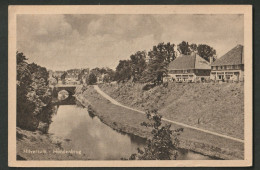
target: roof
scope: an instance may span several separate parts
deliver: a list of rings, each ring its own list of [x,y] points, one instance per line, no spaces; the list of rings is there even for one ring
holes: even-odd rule
[[[238,45],[229,51],[224,55],[211,64],[213,66],[230,65],[235,65],[244,64],[244,52],[243,47],[242,45]]]
[[[204,59],[198,55],[194,53],[190,55],[182,55],[178,57],[170,63],[168,69],[171,70],[177,70],[194,69],[206,69],[210,70],[211,68],[209,62],[208,62]]]

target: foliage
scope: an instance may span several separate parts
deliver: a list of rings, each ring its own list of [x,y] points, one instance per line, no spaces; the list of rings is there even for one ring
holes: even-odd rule
[[[108,83],[114,81],[115,79],[115,71],[107,67],[99,68],[97,67],[93,69],[90,72],[92,73],[98,78],[104,82]]]
[[[216,50],[208,45],[204,44],[199,44],[197,48],[198,55],[205,59],[205,60],[209,62],[210,61],[210,57],[212,57],[213,57],[213,62],[215,59],[217,59],[212,56],[216,55]]]
[[[141,75],[146,68],[147,64],[146,66],[146,52],[144,51],[139,51],[134,54],[130,56],[131,62],[131,68],[133,80],[135,83],[135,81],[139,81],[141,79]]]
[[[92,85],[96,83],[97,82],[97,78],[95,74],[92,72],[92,74],[91,72],[87,78],[86,82],[88,83],[86,84]]]
[[[104,78],[104,80],[106,76],[108,79],[107,83],[108,82],[116,81],[115,80],[115,73],[116,75],[115,71],[109,68],[106,68],[106,74]]]
[[[85,72],[84,69],[82,70],[81,71],[78,76],[78,81],[81,81],[83,77]]]
[[[191,52],[196,52],[197,50],[197,46],[198,48],[197,44],[194,44],[194,43],[190,45],[189,46]]]
[[[34,63],[29,64],[25,61],[27,60],[23,53],[18,53],[18,51],[16,55],[17,59],[17,126],[26,129],[31,130],[35,130],[38,126],[40,121],[47,123],[51,122],[50,121],[51,112],[49,110],[49,106],[51,103],[52,98],[51,97],[51,91],[48,85],[48,80],[49,74],[46,68],[40,66]]]
[[[166,76],[168,72],[168,69],[167,69],[170,62],[174,60],[176,57],[174,47],[176,45],[168,43],[167,44],[161,43],[160,43],[152,48],[154,49],[148,52],[148,55],[150,59],[146,70],[143,72],[142,77],[142,81],[146,83],[149,82],[151,82],[155,84],[161,84],[163,81],[163,76]]]
[[[182,128],[174,130],[171,130],[171,125],[162,125],[162,116],[158,115],[157,110],[158,109],[154,109],[154,110],[145,112],[149,121],[150,122],[144,122],[140,125],[147,127],[151,127],[152,128],[151,135],[152,133],[152,138],[147,140],[147,145],[142,149],[138,148],[138,153],[136,154],[132,154],[129,159],[132,160],[169,160],[176,159],[178,155],[177,148],[179,144],[179,141],[177,137],[183,130]],[[172,136],[174,137],[172,140]]]
[[[48,82],[49,80],[49,85],[55,86],[56,84],[57,86],[58,81],[58,77],[53,75],[51,77],[50,75]]]
[[[118,66],[116,67],[115,80],[119,82],[124,82],[130,80],[132,75],[132,65],[131,60],[120,60]]]
[[[130,60],[120,60],[116,68],[116,71],[114,75],[114,79],[118,82],[125,82],[130,80],[130,79],[134,82],[149,83],[149,86],[161,84],[163,83],[163,77],[167,76],[168,72],[168,64],[176,58],[176,53],[174,49],[175,45],[168,42],[167,44],[161,43],[160,42],[157,46],[153,46],[153,49],[148,52],[148,56],[149,58],[147,62],[146,51],[139,51],[134,54],[130,55]],[[205,44],[200,44],[198,45],[193,43],[189,45],[189,42],[183,41],[177,46],[177,50],[181,53],[179,54],[189,55],[193,52],[197,53],[203,58],[208,61],[216,54],[216,50],[209,46]],[[216,58],[213,58],[213,62],[214,60]]]
[[[61,80],[64,85],[65,83],[65,79],[68,73],[66,72],[64,72],[61,76]]]
[[[22,54],[24,53],[19,53],[17,50],[16,55],[17,65],[22,64],[20,63],[25,63],[25,60],[29,60],[26,58],[27,57]]]
[[[205,59],[205,60],[209,62],[210,61],[210,57],[212,57],[214,62],[214,60],[217,58],[214,58],[214,55],[216,55],[216,50],[212,47],[208,46],[210,45],[203,44],[199,44],[199,45],[192,43],[194,44],[189,45],[188,42],[183,41],[183,42],[178,45],[178,51],[181,53],[179,54],[190,55],[192,51],[193,52],[197,52],[199,56],[200,56]]]
[[[91,72],[93,72],[101,74],[105,74],[107,71],[107,69],[105,68],[99,68],[97,67],[91,70]]]
[[[180,53],[180,54],[189,55],[191,51],[190,48],[189,44],[187,43],[189,42],[183,41],[179,44],[178,43],[178,48],[177,48]]]
[[[104,74],[103,81],[105,83],[109,83],[110,81],[110,77],[107,73],[105,76]]]

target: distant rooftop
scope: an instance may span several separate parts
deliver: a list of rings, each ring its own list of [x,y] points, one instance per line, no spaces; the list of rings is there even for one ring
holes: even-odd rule
[[[194,53],[190,55],[181,55],[175,59],[175,60],[170,63],[168,69],[171,70],[178,70],[195,69],[211,69],[210,66],[209,62],[208,62],[197,54]]]
[[[244,52],[243,47],[242,45],[238,45],[232,49],[224,55],[211,64],[213,66],[230,65],[235,65],[244,64]]]

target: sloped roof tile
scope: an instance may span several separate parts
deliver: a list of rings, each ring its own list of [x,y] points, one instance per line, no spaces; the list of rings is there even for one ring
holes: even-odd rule
[[[211,66],[215,66],[228,65],[235,65],[244,64],[244,56],[243,47],[242,45],[238,45],[232,49],[224,55],[211,64]]]
[[[196,54],[192,54],[190,55],[182,55],[178,57],[173,61],[170,63],[168,69],[171,70],[177,70],[194,69],[210,69],[210,66],[208,62],[204,59],[198,55]]]

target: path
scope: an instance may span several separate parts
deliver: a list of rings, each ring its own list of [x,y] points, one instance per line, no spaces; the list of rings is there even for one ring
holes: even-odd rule
[[[225,138],[229,139],[243,143],[244,143],[244,140],[243,140],[236,138],[221,134],[214,132],[199,128],[185,124],[178,122],[163,118],[161,119],[167,122],[182,126],[186,128],[188,128],[200,131],[206,133],[214,135]],[[104,92],[96,85],[94,85],[94,89],[101,95],[108,100],[113,104],[123,107],[127,109],[135,111],[140,113],[145,114],[145,112],[143,111],[138,110],[133,108],[131,108],[127,106],[123,105],[112,98]]]

